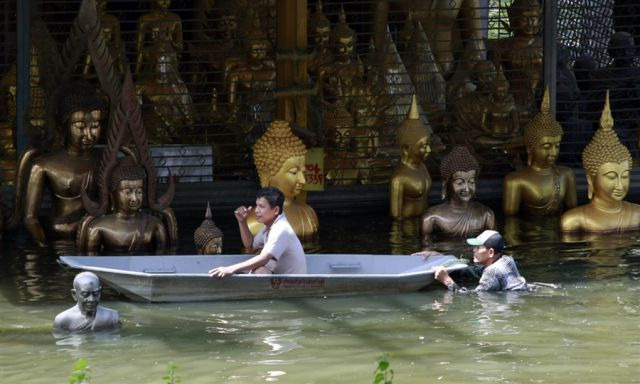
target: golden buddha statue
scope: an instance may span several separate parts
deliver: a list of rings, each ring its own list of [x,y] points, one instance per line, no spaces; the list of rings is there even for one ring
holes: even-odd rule
[[[306,147],[300,139],[294,135],[288,122],[283,120],[273,120],[262,137],[258,139],[253,148],[255,165],[260,179],[260,183],[262,187],[270,186],[275,187],[282,191],[285,197],[284,212],[294,231],[304,244],[317,239],[319,225],[318,219],[314,209],[297,198],[306,182],[304,174],[306,157]],[[247,219],[250,230],[253,234],[257,233],[262,225],[257,220],[253,210]]]
[[[144,65],[147,59],[147,55],[153,52],[154,45],[158,42],[169,42],[178,56],[183,52],[183,37],[182,22],[180,16],[168,10],[171,4],[171,0],[151,0],[152,8],[151,12],[141,16],[138,21],[136,35],[136,52],[135,73],[138,74],[144,71]]]
[[[194,106],[189,92],[178,70],[177,54],[167,42],[159,42],[149,54],[154,64],[154,71],[151,75],[141,78],[136,86],[136,92],[143,108],[144,125],[149,130],[150,142],[159,144],[178,143],[181,137],[185,135],[185,130],[192,126],[194,122]]]
[[[113,64],[117,73],[121,74],[123,73],[121,43],[121,35],[120,22],[116,16],[106,13],[106,9],[108,0],[96,0],[96,8],[100,24],[102,28],[103,35],[114,62]],[[90,76],[93,71],[93,66],[91,56],[88,52],[85,57],[82,73],[86,77]]]
[[[562,127],[551,115],[549,103],[549,94],[547,89],[544,94],[540,110],[524,128],[524,137],[527,153],[527,166],[506,175],[503,186],[503,213],[508,216],[523,213],[534,216],[551,216],[561,214],[564,210],[575,207],[577,203],[575,176],[572,170],[567,167],[555,165],[558,155],[563,133]]]
[[[543,64],[543,51],[542,38],[539,34],[540,30],[540,23],[541,7],[538,0],[515,0],[508,8],[509,24],[514,37],[497,40],[495,46],[491,49],[490,56],[497,66],[504,66],[509,80],[511,91],[517,103],[528,113],[533,107],[534,93],[542,76]]]
[[[600,121],[600,126],[582,153],[583,166],[587,176],[589,203],[574,208],[561,215],[560,228],[562,232],[619,232],[640,229],[640,205],[635,204],[624,201],[628,191],[632,164],[632,158],[630,152],[620,141],[613,128],[613,122],[609,102],[609,95],[607,91],[605,104]]]
[[[364,68],[355,55],[356,33],[349,26],[346,21],[346,15],[343,7],[341,6],[339,17],[339,21],[334,27],[331,33],[330,41],[330,45],[334,47],[334,58],[333,62],[321,64],[318,70],[318,75],[321,79],[321,86],[322,96],[325,101],[330,103],[334,103],[339,94],[346,95],[355,80],[361,80],[364,73]]]
[[[490,208],[476,201],[472,201],[475,195],[477,178],[479,174],[479,164],[467,147],[459,146],[453,148],[442,160],[440,167],[442,186],[442,199],[447,202],[429,208],[422,216],[422,234],[426,237],[439,233],[449,236],[466,238],[479,233],[487,229],[496,229],[496,222],[494,213]]]
[[[353,115],[348,111],[346,99],[340,98],[336,102],[324,120],[325,128],[327,132],[326,137],[327,141],[325,155],[325,181],[327,185],[352,185],[356,183],[360,177],[357,163],[358,159],[356,151],[356,145],[352,135],[355,125]]]
[[[110,184],[110,200],[112,208],[111,213],[96,218],[85,224],[87,228],[80,231],[87,235],[80,238],[80,249],[85,250],[90,254],[98,254],[104,252],[136,252],[149,250],[162,251],[168,242],[167,230],[162,222],[158,217],[142,212],[144,189],[146,174],[144,169],[131,157],[127,156],[121,159],[111,173]]]
[[[398,129],[398,137],[401,153],[400,163],[394,170],[390,179],[390,216],[395,219],[401,219],[421,215],[427,207],[427,197],[432,184],[431,178],[424,162],[431,151],[429,144],[430,135],[422,122],[418,113],[417,101],[414,94],[407,118]]]
[[[331,33],[331,24],[329,20],[323,12],[322,1],[318,0],[315,9],[315,13],[310,16],[308,26],[308,35],[311,39],[313,51],[313,58],[309,59],[307,66],[308,72],[313,75],[316,75],[318,70],[323,65],[334,61],[334,57],[329,44]]]
[[[81,188],[86,177],[95,170],[98,161],[94,148],[102,129],[102,125],[107,113],[107,105],[105,99],[94,86],[83,83],[70,84],[66,92],[62,92],[58,104],[58,121],[64,129],[64,148],[52,153],[40,155],[39,151],[32,148],[28,149],[20,158],[16,180],[16,200],[14,204],[14,221],[21,219],[35,242],[40,246],[46,246],[49,238],[74,238],[78,223],[85,214],[81,199]],[[39,217],[40,208],[45,190],[50,191],[51,213],[45,217]]]
[[[244,41],[246,53],[246,58],[229,58],[225,63],[225,83],[230,111],[230,121],[239,123],[243,134],[251,131],[255,125],[269,121],[275,107],[272,99],[267,95],[275,89],[276,70],[274,61],[269,55],[271,46],[262,29],[257,28],[247,32]]]
[[[196,248],[197,254],[211,255],[222,254],[223,233],[219,227],[217,227],[213,220],[209,203],[207,203],[205,218],[199,227],[194,231],[194,241]]]

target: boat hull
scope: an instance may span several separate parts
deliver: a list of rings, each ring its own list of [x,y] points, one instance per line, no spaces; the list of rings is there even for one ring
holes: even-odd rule
[[[453,256],[432,256],[426,259],[417,256],[325,254],[307,255],[308,274],[279,274],[267,275],[235,274],[221,279],[209,277],[207,271],[214,267],[232,264],[247,259],[248,255],[195,256],[62,256],[59,261],[63,265],[71,268],[94,272],[105,283],[123,295],[135,301],[158,302],[172,302],[253,299],[275,299],[282,298],[408,292],[421,289],[434,282],[433,266],[443,265],[451,271],[467,267]]]

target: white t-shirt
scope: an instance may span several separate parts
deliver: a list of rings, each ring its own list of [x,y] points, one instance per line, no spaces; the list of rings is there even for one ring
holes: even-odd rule
[[[271,269],[274,274],[307,274],[306,259],[302,245],[292,228],[284,214],[280,214],[273,223],[268,232],[264,226],[255,236],[253,242],[254,249],[262,248],[264,252],[271,254],[276,262],[274,267],[272,262],[268,263],[267,268]]]

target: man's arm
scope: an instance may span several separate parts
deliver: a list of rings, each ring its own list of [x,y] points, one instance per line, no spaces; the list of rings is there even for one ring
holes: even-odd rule
[[[254,238],[248,226],[247,221],[248,216],[251,211],[252,207],[250,205],[248,208],[244,206],[239,206],[234,212],[234,214],[238,223],[242,242],[245,249],[250,253],[254,252],[253,242]]]
[[[218,267],[214,268],[209,271],[209,275],[212,277],[222,278],[228,275],[234,274],[239,271],[248,270],[254,270],[254,269],[265,265],[270,260],[274,257],[270,254],[264,251],[259,254],[247,260],[230,266],[224,267]]]

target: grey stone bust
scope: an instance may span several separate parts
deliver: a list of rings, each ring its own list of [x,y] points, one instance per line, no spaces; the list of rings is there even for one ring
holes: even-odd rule
[[[80,272],[74,279],[71,294],[77,304],[56,316],[53,325],[54,330],[60,332],[93,331],[111,330],[116,329],[120,326],[118,311],[99,306],[101,294],[101,288],[99,280],[97,276],[90,272]]]

